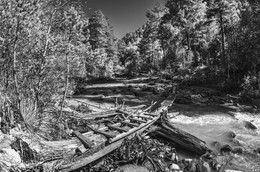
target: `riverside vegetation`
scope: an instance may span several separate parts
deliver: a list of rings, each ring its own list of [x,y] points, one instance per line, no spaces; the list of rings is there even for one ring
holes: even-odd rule
[[[149,80],[143,91],[151,91],[155,94],[172,93],[174,90],[157,87],[150,88],[160,82],[170,86],[177,84],[178,94],[175,101],[181,103],[189,103],[193,100],[200,104],[228,103],[237,106],[248,105],[254,113],[258,113],[260,82],[260,2],[253,0],[168,0],[165,5],[157,4],[146,13],[147,21],[143,26],[120,39],[115,37],[109,20],[102,11],[94,11],[89,16],[81,1],[73,0],[1,0],[0,5],[0,113],[1,140],[5,140],[0,145],[1,151],[22,157],[26,156],[30,160],[35,159],[34,154],[36,150],[31,150],[23,138],[19,138],[19,132],[29,133],[35,137],[47,140],[55,140],[66,139],[70,137],[70,130],[75,123],[84,126],[70,117],[64,110],[68,105],[68,97],[77,94],[83,94],[84,86],[103,82],[110,83],[117,82],[122,78],[134,79],[139,76],[157,76],[158,78],[154,81]],[[26,155],[14,153],[14,149],[10,149],[10,145],[15,143],[25,148]],[[141,92],[135,91],[129,86],[128,90],[140,101],[142,97]],[[12,166],[18,165],[15,161],[9,164],[2,163],[0,168],[10,170]],[[196,92],[199,87],[206,87],[209,92],[201,90],[194,96],[186,94]],[[82,106],[85,112],[93,112],[89,107]],[[246,123],[249,128],[254,128],[250,123]]]

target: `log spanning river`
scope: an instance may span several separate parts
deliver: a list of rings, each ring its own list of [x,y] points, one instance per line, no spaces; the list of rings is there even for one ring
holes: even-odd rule
[[[228,163],[229,168],[251,172],[255,171],[258,172],[260,171],[260,158],[259,154],[260,146],[260,116],[256,114],[249,113],[243,112],[232,112],[232,115],[228,113],[225,109],[221,109],[221,107],[208,107],[204,108],[200,107],[190,107],[188,105],[181,107],[173,107],[169,114],[171,121],[176,127],[181,129],[203,140],[207,143],[208,147],[212,149],[213,151],[218,152],[219,145],[229,145],[232,147],[239,147],[243,149],[243,154],[235,155],[229,164]],[[254,130],[245,127],[245,120],[251,123],[258,128]],[[191,156],[189,155],[185,154],[182,156]]]

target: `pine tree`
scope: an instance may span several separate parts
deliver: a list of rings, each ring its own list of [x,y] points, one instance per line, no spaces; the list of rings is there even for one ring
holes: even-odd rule
[[[97,77],[110,77],[113,75],[114,67],[116,66],[117,62],[116,57],[116,53],[115,36],[114,36],[112,27],[109,22],[109,19],[104,15],[102,11],[98,10],[100,11],[95,11],[91,16],[89,20],[89,24],[88,28],[89,32],[89,44],[91,45],[91,49],[92,53],[91,55],[94,60],[96,65],[90,72],[91,73],[95,75]],[[91,69],[90,65],[86,68]]]

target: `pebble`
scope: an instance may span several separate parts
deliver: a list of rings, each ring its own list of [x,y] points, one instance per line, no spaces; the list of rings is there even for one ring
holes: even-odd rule
[[[166,172],[170,172],[170,169],[167,167],[165,167],[164,171]]]
[[[232,151],[234,154],[243,154],[243,148],[239,147],[234,147]]]
[[[191,159],[185,159],[185,161],[190,162],[194,161]]]
[[[147,168],[140,166],[133,165],[129,164],[130,165],[125,165],[117,168],[115,171],[116,172],[133,172],[131,171],[140,172],[149,172],[149,170]]]
[[[171,160],[174,161],[178,161],[179,159],[176,153],[172,153]]]
[[[226,144],[226,145],[221,146],[220,151],[223,152],[231,152],[232,150],[231,146]]]
[[[231,132],[228,132],[228,136],[231,138],[235,138],[236,136],[236,135],[233,131],[229,131]]]
[[[190,164],[190,170],[189,168],[190,172],[196,172],[197,169],[196,164],[193,160]]]
[[[203,165],[203,171],[206,172],[211,172],[211,170],[210,165],[206,162],[204,162]]]
[[[11,167],[12,165],[16,166],[14,165],[19,165],[22,161],[20,156],[18,152],[17,152],[13,149],[8,148],[4,148],[0,154],[0,162],[4,162],[7,166]]]
[[[160,152],[159,154],[159,158],[162,159],[165,157],[163,152]]]
[[[170,169],[171,170],[180,170],[180,167],[176,164],[172,163],[174,164],[171,164]]]

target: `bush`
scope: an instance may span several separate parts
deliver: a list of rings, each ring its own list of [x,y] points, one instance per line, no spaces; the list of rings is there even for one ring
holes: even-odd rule
[[[188,85],[196,85],[203,86],[201,85],[207,86],[211,86],[218,87],[223,81],[225,77],[223,71],[213,68],[215,67],[200,66],[190,71],[184,71],[178,72],[179,74],[185,78],[185,80],[183,83],[183,84]]]
[[[260,80],[260,71],[256,76],[251,73],[250,73],[243,78],[243,81],[241,85],[242,89],[243,89],[242,94],[244,95],[248,95],[252,97],[259,97]]]

